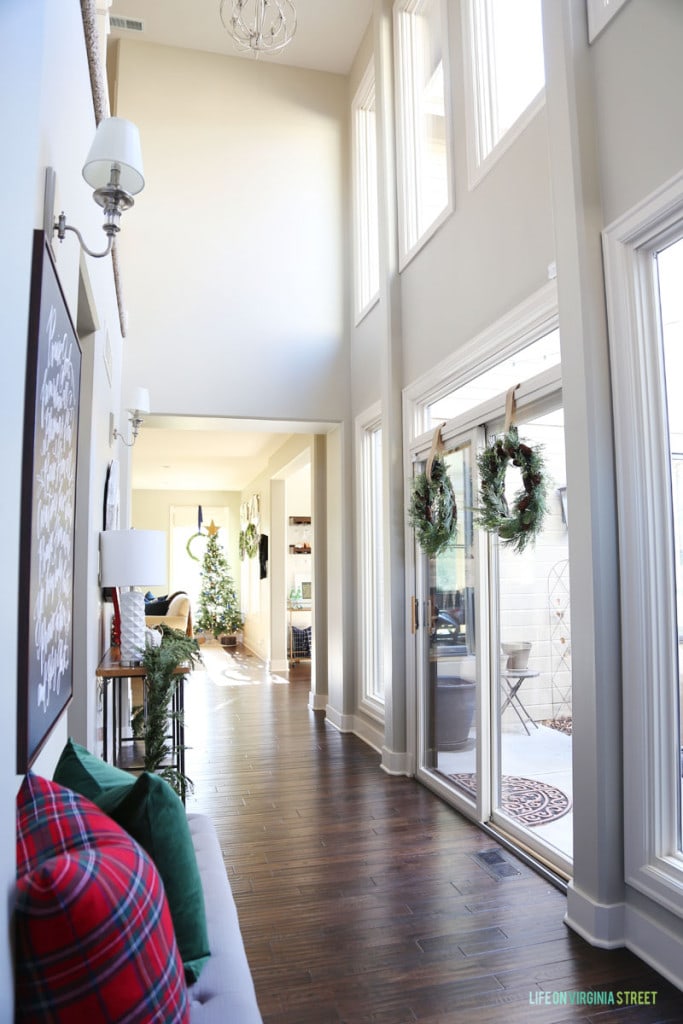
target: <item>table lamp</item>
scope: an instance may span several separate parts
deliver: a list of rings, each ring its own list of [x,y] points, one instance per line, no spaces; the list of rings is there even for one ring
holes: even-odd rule
[[[162,531],[125,529],[100,532],[100,586],[110,588],[120,588],[120,610],[121,662],[128,665],[141,663],[145,648],[145,628],[144,595],[133,588],[140,586],[157,586],[166,582],[166,533]]]

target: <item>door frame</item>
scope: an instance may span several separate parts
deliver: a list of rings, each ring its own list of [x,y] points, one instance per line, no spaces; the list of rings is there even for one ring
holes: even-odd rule
[[[492,779],[497,753],[492,748],[492,687],[490,683],[491,667],[491,602],[489,542],[481,529],[475,533],[475,604],[479,642],[477,652],[477,707],[475,715],[477,734],[477,775],[480,782],[475,803],[459,795],[435,774],[422,767],[420,737],[424,724],[423,695],[419,689],[419,668],[425,653],[421,627],[417,634],[406,631],[406,671],[408,714],[408,744],[416,778],[471,820],[486,828],[492,828]],[[503,429],[506,394],[502,393],[443,425],[440,432],[445,451],[456,448],[461,440],[468,437],[480,439],[479,448],[485,444],[485,430],[489,434]],[[561,365],[556,365],[520,384],[515,391],[516,409],[520,417],[529,411],[538,416],[562,403],[562,386]],[[423,574],[427,559],[417,552],[412,529],[406,524],[405,596],[407,608],[413,595],[418,596],[418,574]],[[431,447],[434,430],[424,431],[407,443],[405,478],[407,508],[415,464],[425,460]],[[478,493],[475,458],[473,460],[473,493]],[[420,619],[422,623],[425,609],[420,607]]]

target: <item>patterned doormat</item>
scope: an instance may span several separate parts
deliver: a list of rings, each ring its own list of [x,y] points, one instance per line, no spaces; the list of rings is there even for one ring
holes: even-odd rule
[[[522,777],[504,776],[502,780],[502,809],[519,823],[527,827],[532,827],[547,824],[564,816],[571,808],[571,801],[565,793],[556,787],[541,781]],[[460,773],[447,776],[452,780],[472,798],[476,797],[476,775],[469,773]]]

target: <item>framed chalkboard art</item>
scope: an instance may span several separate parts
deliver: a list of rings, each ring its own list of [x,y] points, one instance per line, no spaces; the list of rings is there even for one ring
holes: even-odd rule
[[[74,540],[77,450],[81,363],[80,344],[66,304],[45,233],[37,230],[34,236],[29,314],[23,445],[19,599],[17,772],[24,773],[29,769],[71,699],[73,687],[73,614]]]

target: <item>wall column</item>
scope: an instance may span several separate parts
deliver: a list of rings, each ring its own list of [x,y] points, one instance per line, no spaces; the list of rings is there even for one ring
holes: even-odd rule
[[[556,249],[567,456],[573,679],[574,876],[568,892],[567,923],[596,946],[623,945],[623,859],[622,714],[621,710],[618,559],[611,394],[601,249],[602,218],[591,56],[587,39],[586,4],[577,0],[543,0],[543,22],[546,59],[546,95]]]
[[[286,566],[287,539],[286,522],[286,482],[280,479],[270,479],[270,531],[268,561],[270,583],[270,671],[284,671],[288,669],[287,650]]]
[[[380,249],[380,293],[379,314],[381,319],[382,357],[381,389],[383,462],[384,605],[385,613],[383,645],[385,709],[385,733],[382,751],[382,769],[393,774],[410,774],[407,739],[405,648],[405,623],[403,474],[401,295],[397,259],[396,189],[393,84],[393,55],[392,6],[389,0],[375,0],[374,17],[377,98],[379,227]]]

